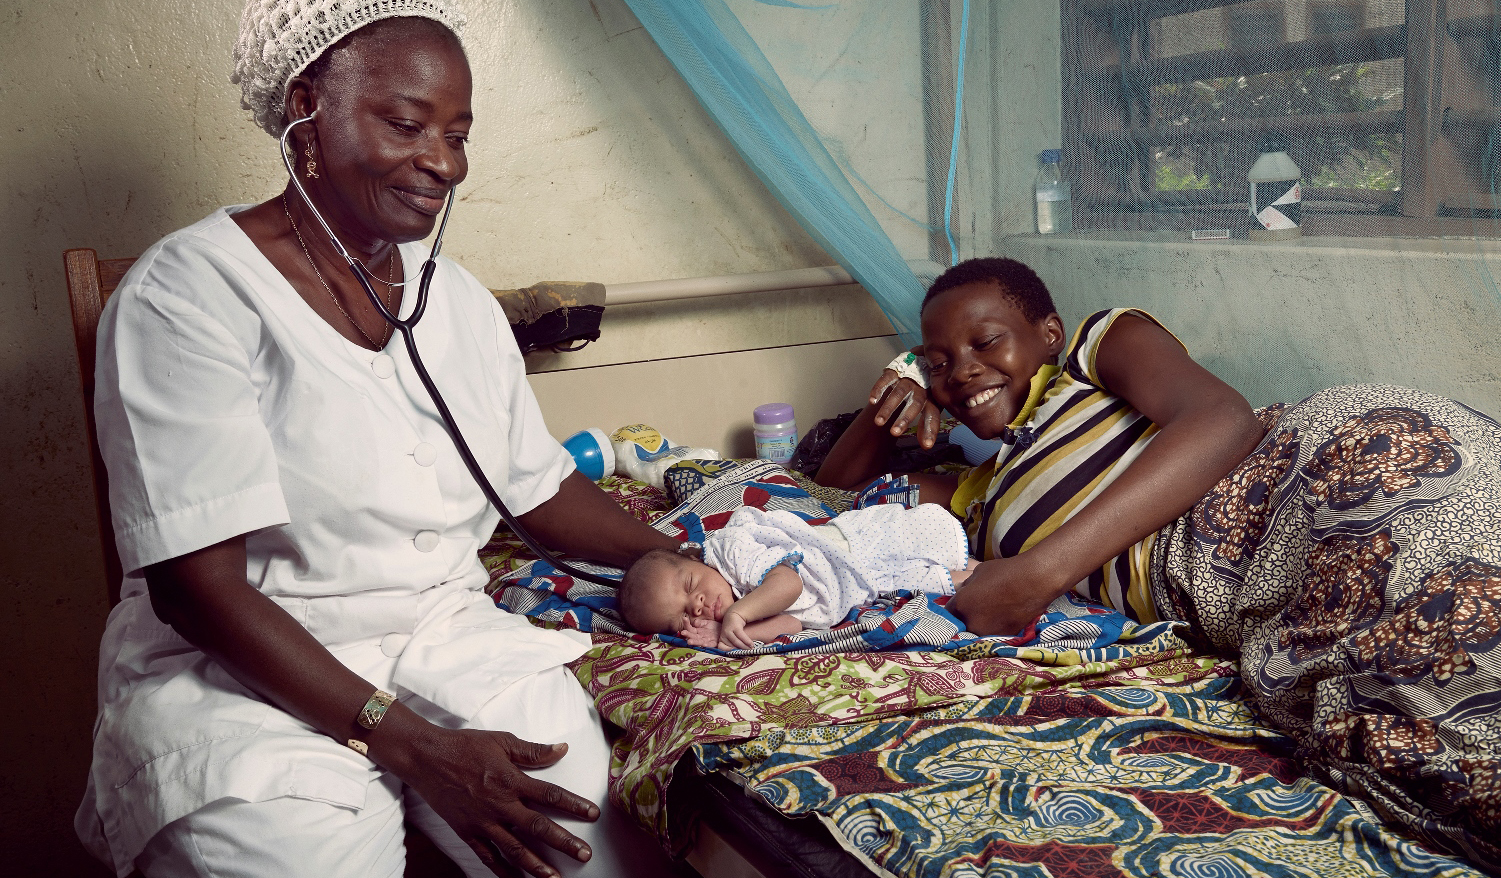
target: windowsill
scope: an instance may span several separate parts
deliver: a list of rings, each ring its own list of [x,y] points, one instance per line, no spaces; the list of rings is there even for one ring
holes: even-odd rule
[[[1350,253],[1365,251],[1383,255],[1418,255],[1451,256],[1469,254],[1501,254],[1501,240],[1486,237],[1466,236],[1429,237],[1306,235],[1290,240],[1266,242],[1250,240],[1243,236],[1226,239],[1192,240],[1186,232],[1170,231],[1091,230],[1044,235],[1034,233],[1005,236],[1002,240],[1026,241],[1061,246],[1084,244],[1178,245],[1209,250],[1244,248],[1267,250],[1297,250],[1320,249]]]
[[[1370,213],[1358,214],[1306,210],[1301,221],[1305,238],[1446,239],[1501,239],[1501,218],[1448,216],[1436,217],[1409,217]],[[1161,214],[1091,209],[1077,202],[1074,207],[1075,225],[1089,229],[1106,231],[1179,234],[1186,238],[1190,229],[1229,229],[1236,239],[1245,240],[1251,221],[1247,210],[1227,207],[1172,214]]]

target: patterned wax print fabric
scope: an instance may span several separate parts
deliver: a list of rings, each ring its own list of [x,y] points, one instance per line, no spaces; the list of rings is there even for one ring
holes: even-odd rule
[[[964,519],[974,556],[982,560],[1015,556],[1046,538],[1108,485],[1136,459],[1157,433],[1156,425],[1123,400],[1105,391],[1095,363],[1098,347],[1115,320],[1128,313],[1160,325],[1153,317],[1136,309],[1116,309],[1094,313],[1080,325],[1071,341],[1063,370],[1054,377],[1025,424],[1001,436],[1005,444],[995,460],[971,470],[959,483],[952,509]],[[1075,593],[1113,608],[1140,622],[1156,621],[1146,569],[1155,535],[1150,535],[1105,564],[1074,587]]]
[[[793,565],[803,583],[802,593],[786,611],[808,628],[828,628],[844,620],[851,609],[901,590],[938,595],[954,594],[951,570],[962,569],[968,561],[966,537],[960,523],[941,505],[929,503],[910,508],[891,503],[853,510],[830,519],[826,524],[810,524],[793,512],[746,507],[734,512],[724,527],[705,535],[704,560],[724,575],[739,598],[758,587],[772,568],[785,562]]]
[[[1501,871],[1501,424],[1458,403],[1404,388],[1368,385],[1328,389],[1268,417],[1276,420],[1256,451],[1186,515],[1161,533],[1154,554],[1152,589],[1163,615],[1185,620],[1220,652],[1239,656],[1248,696],[1261,716],[1295,740],[1297,756],[1314,776],[1360,801],[1375,815],[1438,849],[1457,853],[1492,871]]]
[[[1064,595],[1056,600],[1031,625],[1013,637],[980,637],[966,630],[961,621],[946,610],[947,597],[902,590],[852,608],[841,622],[830,629],[808,629],[735,654],[748,655],[947,650],[970,646],[984,651],[1009,649],[1023,645],[1065,649],[1094,649],[1117,641],[1129,620],[1117,612]],[[789,511],[811,523],[822,524],[835,516],[835,511],[808,493],[798,479],[771,461],[755,460],[746,462],[692,461],[668,469],[668,485],[691,486],[692,492],[680,504],[654,521],[652,526],[679,539],[703,542],[707,534],[719,529],[742,507]],[[687,643],[673,635],[644,635],[631,631],[620,616],[614,587],[575,580],[540,560],[491,582],[488,589],[498,606],[545,625],[572,628],[593,633],[631,635],[643,642],[655,638],[678,647]],[[881,479],[847,501],[857,509],[888,504],[915,505],[919,491],[903,477]],[[575,561],[576,566],[618,580],[619,569]]]
[[[1405,838],[1358,809],[1353,800],[1302,774],[1286,737],[1262,723],[1242,698],[1243,687],[1236,676],[1202,676],[1202,668],[1163,653],[1156,662],[1138,664],[1121,686],[1118,670],[1081,684],[1070,680],[1034,691],[1024,689],[1026,677],[1043,678],[1056,669],[1040,662],[993,694],[902,714],[799,724],[800,714],[752,739],[697,744],[689,750],[703,770],[726,772],[776,810],[792,817],[815,816],[840,842],[898,878],[1156,878],[1482,878],[1482,873]],[[840,666],[812,679],[843,682],[822,691],[848,691],[853,669]],[[669,837],[686,819],[684,798],[669,796]],[[803,700],[799,708],[812,714],[828,702]]]
[[[806,771],[807,786],[819,785],[837,808],[849,792],[895,822],[860,816],[833,829],[845,845],[874,856],[876,841],[902,851],[901,858],[876,857],[892,876],[945,875],[1045,876],[1049,874],[1112,875],[1110,871],[1066,872],[993,868],[1008,860],[1034,861],[1047,852],[1002,848],[1010,839],[1056,849],[1059,824],[1037,826],[1029,786],[1010,786],[1020,774],[1077,789],[1115,776],[1114,789],[1100,792],[1100,807],[1124,813],[1120,820],[1084,828],[1072,837],[1094,836],[1062,852],[1076,857],[1123,822],[1131,824],[1137,845],[1149,845],[1155,834],[1184,832],[1189,849],[1203,856],[1222,852],[1226,839],[1180,818],[1199,810],[1214,818],[1216,796],[1199,795],[1209,782],[1233,794],[1243,777],[1231,766],[1216,766],[1218,734],[1198,735],[1206,713],[1231,726],[1249,715],[1243,705],[1219,706],[1224,683],[1234,679],[1234,663],[1182,641],[1173,623],[1127,626],[1114,643],[1094,650],[1012,644],[1003,638],[972,639],[948,650],[718,654],[676,645],[667,638],[638,639],[595,634],[596,647],[572,666],[604,717],[623,732],[613,745],[610,796],[676,850],[688,837],[674,830],[668,810],[681,809],[685,818],[698,803],[672,798],[671,779],[684,754],[696,750],[705,769],[724,766],[711,745],[736,741],[757,752],[758,769],[805,767],[836,755],[852,756],[826,775],[818,764]],[[1028,753],[992,748],[960,722],[941,729],[928,711],[941,709],[953,720],[998,698],[1005,700],[989,727],[1042,724]],[[769,794],[745,762],[735,772],[754,781],[745,788],[786,813],[833,815],[804,791],[799,798]],[[1291,828],[1319,822],[1322,804],[1270,799],[1250,819],[1277,809]],[[1112,723],[1119,714],[1135,714],[1141,749],[1111,759]],[[1087,699],[1060,699],[1053,696],[1120,688],[1115,710]],[[1278,736],[1267,730],[1231,729],[1226,737],[1245,743]],[[1124,808],[1114,800],[1130,785],[1142,786],[1143,804]],[[954,868],[929,872],[911,869],[911,859],[950,860]],[[1151,691],[1190,686],[1190,697],[1170,702]],[[846,727],[880,724],[875,734],[845,736]],[[1057,708],[1041,719],[1041,705],[1025,710],[1029,695]],[[837,753],[819,748],[820,739],[847,741]],[[1105,765],[1093,770],[1076,763],[1080,752]],[[1056,721],[1070,717],[1091,721],[1059,728]],[[1210,878],[1236,878],[1243,873],[1209,871]],[[1169,785],[1178,786],[1171,796],[1148,795]],[[1208,702],[1193,693],[1201,686],[1211,687]],[[919,786],[914,773],[928,771],[930,782]],[[967,858],[980,868],[961,868]],[[913,796],[893,803],[904,790]]]

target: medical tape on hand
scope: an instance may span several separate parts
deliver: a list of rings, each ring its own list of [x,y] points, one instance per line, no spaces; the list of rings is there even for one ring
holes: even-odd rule
[[[911,352],[905,352],[897,357],[884,368],[895,372],[899,378],[907,378],[925,389],[930,388],[929,369],[927,361]]]

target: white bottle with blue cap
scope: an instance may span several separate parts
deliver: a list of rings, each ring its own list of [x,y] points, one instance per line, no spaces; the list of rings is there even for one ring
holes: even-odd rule
[[[1067,233],[1073,231],[1070,184],[1063,179],[1060,165],[1063,152],[1059,149],[1050,149],[1041,151],[1039,158],[1041,165],[1034,188],[1036,208],[1036,227],[1039,234]]]

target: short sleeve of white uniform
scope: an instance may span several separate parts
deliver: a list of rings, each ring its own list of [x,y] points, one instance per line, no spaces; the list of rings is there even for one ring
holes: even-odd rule
[[[275,455],[261,415],[250,373],[256,319],[250,313],[235,315],[235,296],[223,265],[211,255],[190,246],[156,246],[139,261],[106,306],[99,330],[95,409],[101,451],[109,474],[111,511],[123,567],[128,572],[205,547],[242,533],[289,522],[288,511],[279,485]],[[219,313],[209,313],[205,301],[222,300]]]

